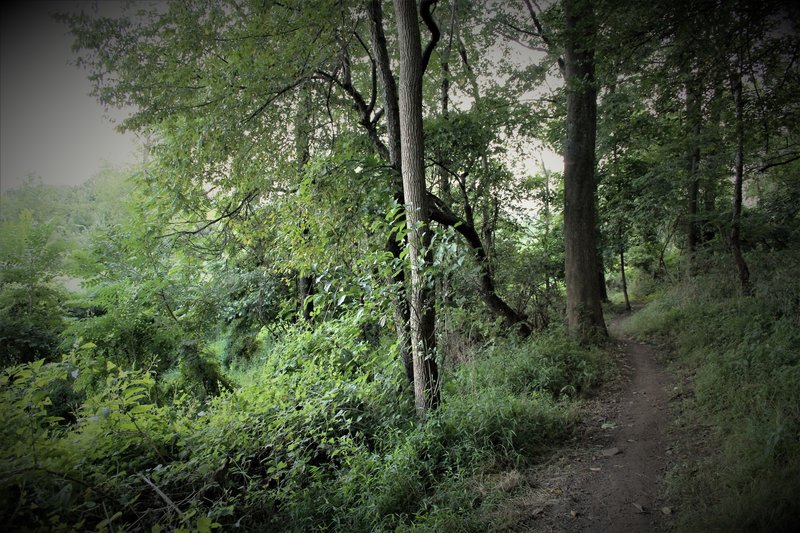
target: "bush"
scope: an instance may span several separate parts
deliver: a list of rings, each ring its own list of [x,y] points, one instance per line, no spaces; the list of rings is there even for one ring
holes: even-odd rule
[[[97,350],[89,343],[61,364],[36,363],[7,370],[3,381],[2,414],[12,424],[2,432],[2,493],[9,509],[2,517],[11,528],[24,525],[33,529],[176,528],[207,530],[212,527],[299,531],[312,530],[394,530],[457,527],[461,530],[484,530],[493,500],[478,489],[478,481],[490,473],[531,463],[544,449],[568,435],[576,418],[575,404],[567,399],[597,382],[602,366],[599,352],[589,352],[553,333],[525,341],[508,339],[478,354],[473,362],[460,366],[443,392],[444,404],[422,424],[416,421],[413,405],[394,346],[367,342],[360,322],[364,315],[345,313],[340,319],[320,323],[313,331],[299,325],[272,348],[263,364],[251,367],[247,386],[218,389],[201,400],[181,388],[167,408],[153,401],[159,392],[151,371],[122,369],[107,359],[97,359]],[[53,416],[47,408],[54,393],[83,400],[72,421]],[[184,357],[203,352],[197,345],[186,343]],[[198,366],[204,377],[210,369]]]

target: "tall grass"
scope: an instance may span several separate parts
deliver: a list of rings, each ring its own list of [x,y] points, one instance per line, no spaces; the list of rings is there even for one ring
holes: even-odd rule
[[[679,503],[678,530],[688,531],[794,531],[800,521],[800,279],[799,275],[800,253],[785,251],[751,256],[754,286],[753,296],[741,296],[727,260],[711,266],[707,272],[686,279],[661,296],[627,323],[629,333],[671,345],[678,374],[690,383],[679,406],[679,446],[685,458],[675,464],[669,476],[669,490]],[[704,435],[704,441],[698,443],[696,435]]]
[[[241,372],[238,383],[204,399],[177,391],[171,403],[161,404],[158,385],[147,370],[124,370],[111,362],[98,366],[89,343],[66,362],[13,367],[0,374],[0,412],[8,423],[0,433],[0,516],[11,530],[183,530],[316,531],[487,530],[493,504],[506,489],[494,490],[487,480],[535,461],[541,452],[569,435],[577,416],[575,397],[601,379],[605,366],[602,352],[582,348],[556,331],[525,340],[501,339],[449,373],[442,407],[423,423],[418,422],[394,352],[377,350],[362,338],[358,321],[345,318],[310,329],[297,328]],[[68,393],[77,387],[85,398],[72,421],[52,415],[53,389]],[[102,379],[83,379],[98,374]]]

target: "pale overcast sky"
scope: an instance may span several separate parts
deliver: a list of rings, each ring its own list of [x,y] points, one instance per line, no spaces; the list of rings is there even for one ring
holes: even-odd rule
[[[59,1],[31,1],[6,3],[2,10],[2,30],[0,34],[0,189],[5,190],[21,185],[29,174],[39,175],[46,184],[79,184],[96,174],[107,162],[117,167],[136,161],[135,137],[131,134],[119,134],[103,109],[89,94],[92,88],[85,71],[69,64],[74,57],[71,51],[72,39],[65,26],[53,20],[49,14],[56,10],[91,9],[91,2]],[[104,10],[114,7],[111,2],[99,2]],[[117,110],[111,110],[118,118],[122,116]]]
[[[121,2],[107,0],[96,2],[69,0],[29,1],[7,2],[2,9],[2,25],[0,51],[0,190],[4,191],[24,184],[28,175],[40,176],[45,184],[79,184],[93,176],[107,164],[122,166],[137,160],[135,136],[118,133],[109,119],[109,112],[117,121],[125,114],[113,109],[107,112],[90,96],[91,86],[85,71],[70,64],[75,58],[71,50],[72,39],[65,26],[52,19],[51,12],[99,8],[103,14],[120,10]],[[535,151],[524,172],[538,172],[541,159],[552,170],[561,170],[562,159],[545,149],[544,153]]]

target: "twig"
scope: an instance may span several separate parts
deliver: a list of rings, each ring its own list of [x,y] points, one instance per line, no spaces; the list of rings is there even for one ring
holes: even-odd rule
[[[183,513],[167,495],[162,491],[151,481],[147,477],[140,473],[136,474],[158,494],[167,505],[177,512],[180,517],[183,517]]]

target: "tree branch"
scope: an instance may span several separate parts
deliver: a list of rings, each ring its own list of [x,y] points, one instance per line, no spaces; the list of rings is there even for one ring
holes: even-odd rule
[[[231,218],[236,215],[252,200],[256,197],[258,193],[255,190],[246,195],[235,209],[226,212],[214,219],[206,222],[199,227],[193,230],[181,230],[162,235],[161,238],[164,238],[176,235],[196,235],[203,232],[204,230],[221,221],[227,218]]]
[[[399,105],[396,84],[391,68],[391,63],[388,53],[386,39],[383,27],[383,14],[380,0],[370,0],[367,9],[370,22],[370,30],[371,42],[378,68],[378,74],[383,94],[387,130],[388,146],[385,146],[388,157],[386,158],[399,173],[401,167],[400,160]]]
[[[162,500],[180,516],[183,517],[183,513],[169,497],[162,491],[151,481],[147,477],[140,473],[136,474],[148,485],[155,491]]]
[[[764,172],[769,169],[772,168],[788,164],[797,160],[800,160],[800,153],[795,153],[790,156],[786,159],[779,161],[768,163],[758,168],[758,172]]]
[[[348,83],[331,74],[321,70],[317,70],[316,75],[320,78],[335,84],[341,88],[352,100],[355,108],[359,115],[359,124],[366,129],[370,139],[381,157],[386,160],[389,160],[389,150],[380,138],[375,123],[371,120],[369,106],[359,91],[354,87],[352,83]]]
[[[371,68],[371,90],[370,101],[368,105],[369,112],[373,110],[376,102],[377,94],[377,67],[376,62],[369,48],[357,32],[354,32],[356,38],[369,57]],[[377,122],[377,119],[373,119],[373,122]]]
[[[538,32],[538,35],[549,49],[550,53],[555,53],[556,51],[553,42],[545,32],[543,27],[530,0],[523,0],[527,8],[532,21]],[[565,75],[565,63],[563,57],[559,54],[557,57],[557,63],[562,76]]]
[[[423,76],[427,69],[432,53],[439,41],[441,35],[438,26],[432,16],[431,11],[431,7],[436,4],[439,0],[422,0],[420,7],[420,13],[423,21],[431,34],[431,39],[428,43],[422,55],[422,68]]]
[[[261,105],[247,117],[241,121],[242,124],[246,124],[262,112],[272,103],[281,96],[291,90],[297,87],[307,80],[307,79],[304,75],[285,86],[279,89],[276,93],[272,95]]]
[[[526,317],[512,309],[504,300],[497,295],[489,262],[484,246],[475,228],[452,212],[443,201],[428,191],[426,201],[430,219],[440,224],[453,228],[464,237],[472,249],[475,258],[480,268],[481,291],[486,302],[489,307],[504,318],[505,325],[510,328],[516,328],[521,335],[528,336],[532,331]]]

